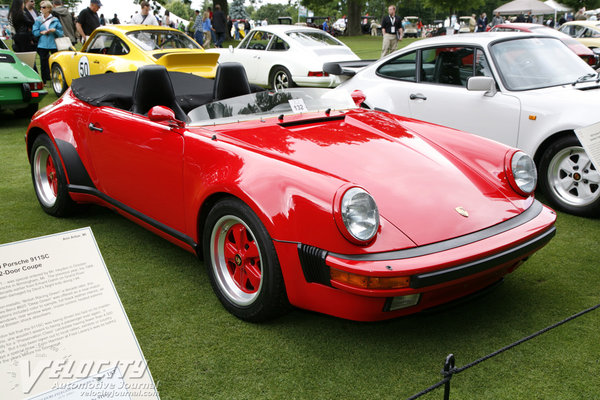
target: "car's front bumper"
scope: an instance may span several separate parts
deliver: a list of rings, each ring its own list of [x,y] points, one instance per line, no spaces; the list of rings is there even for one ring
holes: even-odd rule
[[[301,244],[296,244],[296,256],[299,273],[293,268],[283,268],[290,301],[297,306],[349,319],[367,321],[386,319],[417,312],[443,304],[479,291],[493,284],[515,269],[532,254],[544,246],[555,234],[554,222],[556,217],[554,212],[536,201],[527,211],[511,219],[484,230],[460,237],[420,247],[382,253],[351,255],[334,254],[314,247]],[[331,269],[359,276],[386,278],[397,277],[408,277],[409,283],[406,287],[394,289],[371,289],[359,287],[331,279]],[[279,252],[285,252],[291,257],[291,252],[284,243],[276,243]]]

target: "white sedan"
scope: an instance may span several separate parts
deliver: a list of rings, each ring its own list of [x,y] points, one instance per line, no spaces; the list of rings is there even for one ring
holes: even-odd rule
[[[358,56],[347,46],[324,31],[313,28],[288,25],[269,25],[254,28],[236,48],[206,50],[210,52],[216,52],[220,54],[219,62],[239,62],[244,66],[250,83],[278,89],[296,86],[327,87],[337,86],[340,82],[340,77],[327,75],[323,70],[323,64],[327,62],[360,60]]]
[[[358,89],[366,96],[364,107],[381,109],[397,114],[443,125],[480,135],[524,150],[534,157],[540,176],[540,186],[549,202],[556,208],[581,216],[600,216],[600,173],[583,149],[574,132],[577,128],[590,125],[600,120],[600,80],[597,73],[558,39],[527,34],[492,32],[472,34],[441,36],[416,42],[366,67],[334,89],[351,92]],[[343,64],[332,64],[325,67],[326,71],[350,75],[354,74],[344,69]]]

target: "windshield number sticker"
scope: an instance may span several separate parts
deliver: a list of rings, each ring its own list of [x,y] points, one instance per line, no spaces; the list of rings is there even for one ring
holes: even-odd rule
[[[303,113],[308,112],[308,110],[303,100],[304,99],[290,99],[288,101],[293,112],[296,113]]]
[[[80,58],[78,67],[79,75],[80,77],[84,77],[90,75],[90,68],[88,58],[84,56]]]

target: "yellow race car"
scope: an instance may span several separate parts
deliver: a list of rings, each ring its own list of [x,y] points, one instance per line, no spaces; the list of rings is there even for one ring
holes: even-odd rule
[[[168,70],[190,73],[208,78],[214,78],[219,55],[215,53],[208,53],[191,38],[178,30],[168,27],[141,25],[113,25],[98,27],[83,45],[81,51],[60,51],[53,54],[50,58],[52,85],[57,96],[61,96],[71,84],[72,80],[85,76],[104,73],[134,71],[141,65],[156,64],[164,65]]]

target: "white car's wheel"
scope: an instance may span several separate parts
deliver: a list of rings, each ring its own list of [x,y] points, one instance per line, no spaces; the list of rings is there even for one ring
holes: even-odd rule
[[[561,138],[553,143],[547,148],[540,161],[540,185],[550,203],[557,209],[580,216],[596,216],[600,214],[600,173],[594,166],[578,140],[575,136],[567,136]]]
[[[287,68],[283,67],[276,67],[271,73],[270,85],[272,89],[277,90],[285,89],[296,86],[294,82],[293,82],[291,74]]]

